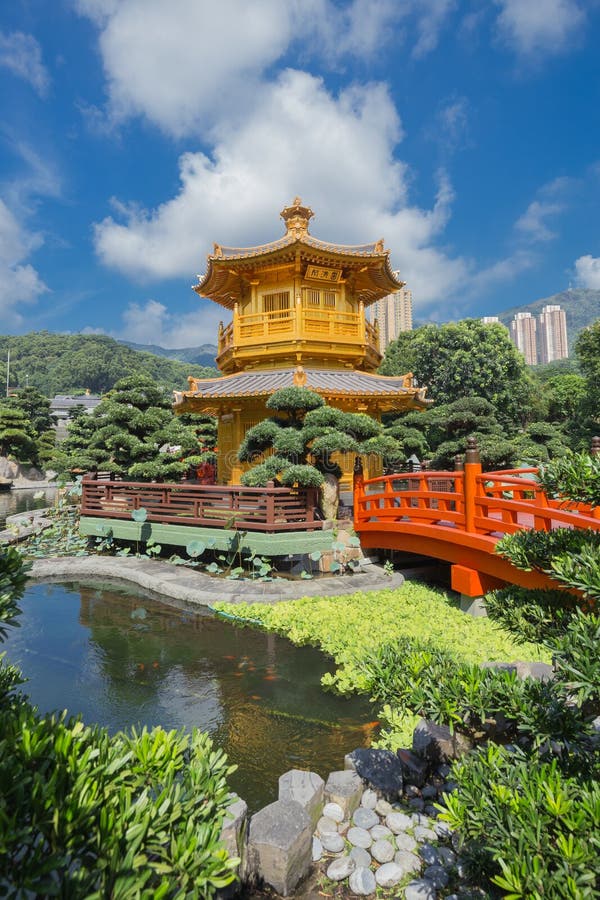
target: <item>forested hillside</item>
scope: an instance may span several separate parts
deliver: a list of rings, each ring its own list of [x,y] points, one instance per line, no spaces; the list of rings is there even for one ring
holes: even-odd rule
[[[166,348],[159,345],[150,344],[150,345],[136,343],[128,341],[120,341],[126,346],[138,351],[146,352],[151,354],[198,365],[212,367],[215,363],[215,359],[217,352],[217,346],[212,344],[206,344],[192,347],[176,348]]]
[[[168,390],[185,389],[187,376],[208,377],[218,373],[216,369],[174,360],[135,350],[109,337],[101,335],[57,334],[42,331],[16,336],[0,336],[0,385],[6,386],[7,353],[10,348],[10,387],[34,386],[46,396],[53,396],[58,393],[82,392],[88,389],[95,394],[105,393],[119,379],[132,374],[145,373],[151,376],[157,384]]]

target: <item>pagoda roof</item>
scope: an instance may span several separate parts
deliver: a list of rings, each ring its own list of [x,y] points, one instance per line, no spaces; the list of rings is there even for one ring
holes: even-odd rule
[[[410,396],[416,408],[426,408],[433,402],[425,399],[425,388],[414,387],[412,374],[391,377],[354,370],[306,369],[299,366],[279,369],[247,371],[227,376],[207,379],[196,379],[190,376],[190,391],[175,392],[175,407],[183,409],[187,400],[263,397],[267,397],[279,389],[299,385],[306,387],[326,397],[346,398],[385,398],[402,397],[404,402]]]
[[[399,280],[393,271],[389,259],[390,251],[384,247],[383,239],[371,243],[358,245],[344,245],[321,240],[309,234],[308,225],[314,214],[310,208],[303,206],[299,198],[295,198],[293,204],[282,211],[280,215],[285,220],[287,230],[285,235],[274,241],[253,247],[239,248],[214,245],[213,253],[207,255],[207,270],[192,289],[198,294],[231,309],[242,294],[244,277],[249,277],[261,267],[294,262],[299,257],[307,263],[342,268],[345,279],[354,276],[356,293],[367,306],[388,294],[398,291],[405,283]]]

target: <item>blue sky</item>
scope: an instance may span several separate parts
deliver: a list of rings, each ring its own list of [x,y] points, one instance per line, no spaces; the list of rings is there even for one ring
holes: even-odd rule
[[[316,211],[311,233],[326,240],[360,244],[383,237],[412,292],[418,320],[440,320],[489,314],[573,287],[600,287],[600,0],[127,0],[12,0],[0,14],[0,333],[32,331],[100,331],[139,342],[183,347],[213,341],[223,309],[198,299],[190,289],[214,241],[239,247],[276,239],[284,232],[278,213],[297,194]]]

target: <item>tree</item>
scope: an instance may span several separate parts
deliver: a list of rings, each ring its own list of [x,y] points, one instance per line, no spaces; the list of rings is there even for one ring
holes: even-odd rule
[[[600,433],[600,318],[594,324],[581,333],[575,345],[575,350],[580,362],[581,370],[586,379],[586,395],[583,399],[581,405],[582,430],[586,439]]]
[[[320,395],[306,388],[290,387],[274,392],[265,405],[279,414],[261,422],[248,431],[238,451],[238,458],[243,462],[260,462],[242,476],[242,484],[254,486],[263,486],[276,477],[285,485],[319,486],[327,474],[340,478],[341,468],[331,459],[334,453],[370,454],[382,455],[393,452],[400,456],[401,449],[397,441],[383,433],[383,426],[368,415],[348,413],[326,405]],[[272,453],[264,459],[264,453]]]
[[[90,416],[79,416],[70,426],[68,436],[61,449],[61,468],[97,468],[136,480],[171,480],[181,477],[190,465],[185,459],[199,450],[195,429],[184,424],[173,415],[169,397],[146,375],[135,375],[119,380]]]
[[[530,419],[533,394],[532,386],[523,357],[511,343],[507,330],[499,324],[488,325],[476,320],[467,319],[460,322],[443,325],[427,325],[401,336],[399,342],[392,342],[385,355],[380,370],[384,375],[399,375],[411,369],[419,384],[428,387],[428,396],[438,403],[447,404],[462,398],[477,397],[490,401],[500,422],[525,424]]]
[[[23,411],[13,404],[9,399],[0,403],[0,456],[13,456],[18,462],[35,462],[36,454],[35,432],[29,420]]]
[[[29,420],[38,437],[44,433],[54,428],[56,424],[56,417],[51,414],[51,401],[35,387],[28,386],[17,390],[11,395],[10,400],[13,405],[23,411]]]

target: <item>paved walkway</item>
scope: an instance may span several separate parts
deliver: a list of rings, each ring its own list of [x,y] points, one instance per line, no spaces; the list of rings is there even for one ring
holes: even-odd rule
[[[322,577],[311,580],[279,580],[271,582],[237,581],[213,577],[205,573],[159,561],[141,558],[89,556],[85,557],[54,557],[34,561],[29,577],[36,581],[55,582],[91,580],[117,584],[124,583],[133,584],[166,600],[211,607],[217,600],[233,603],[276,603],[308,596],[338,596],[363,591],[381,590],[401,587],[404,579],[401,573],[386,576],[380,566],[368,564],[365,571],[351,575]]]

